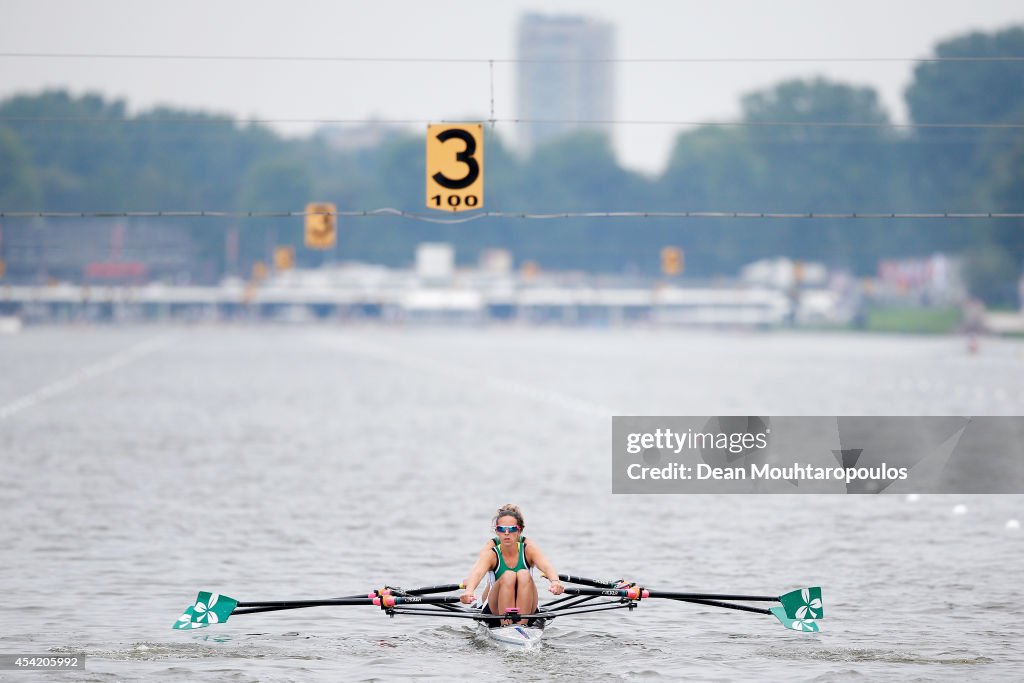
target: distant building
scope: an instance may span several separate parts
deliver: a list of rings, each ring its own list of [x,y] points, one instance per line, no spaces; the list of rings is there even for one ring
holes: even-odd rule
[[[611,136],[612,127],[609,122],[614,116],[614,65],[611,61],[615,56],[613,27],[609,24],[580,16],[552,16],[531,13],[521,16],[517,30],[517,88],[517,118],[527,122],[519,124],[520,144],[527,153],[543,142],[581,130],[596,130]],[[538,123],[539,119],[553,123]]]
[[[152,280],[171,280],[211,281],[215,275],[209,270],[215,266],[204,261],[201,245],[196,242],[187,222],[173,219],[128,218],[112,222],[100,219],[75,221],[48,220],[16,223],[5,227],[5,237],[0,254],[6,265],[5,284],[36,283],[51,281],[100,284],[137,283]]]

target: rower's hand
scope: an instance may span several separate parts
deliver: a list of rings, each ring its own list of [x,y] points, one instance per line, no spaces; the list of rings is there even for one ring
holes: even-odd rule
[[[464,604],[471,604],[476,601],[476,597],[471,591],[467,591],[460,596],[460,602]]]
[[[550,582],[548,590],[553,594],[558,595],[564,592],[564,587],[559,579],[554,581]]]

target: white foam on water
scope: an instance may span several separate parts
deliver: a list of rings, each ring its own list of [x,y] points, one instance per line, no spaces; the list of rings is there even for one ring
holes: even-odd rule
[[[915,503],[919,501],[920,495],[916,493],[911,493],[906,495],[906,502]]]
[[[1020,530],[1020,522],[1016,519],[1011,519],[1006,522],[1005,527],[1008,530]]]
[[[965,515],[967,512],[967,506],[963,504],[957,504],[952,510],[952,515]]]

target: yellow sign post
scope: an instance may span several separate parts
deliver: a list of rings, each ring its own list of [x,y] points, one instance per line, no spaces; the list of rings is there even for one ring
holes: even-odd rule
[[[661,269],[663,274],[669,276],[679,276],[683,271],[685,266],[684,253],[681,248],[673,246],[667,246],[662,248],[660,253],[661,259]]]
[[[311,203],[306,205],[305,216],[305,246],[310,249],[323,250],[331,249],[335,246],[337,237],[337,221],[336,208],[333,203]]]
[[[285,271],[294,268],[295,260],[295,251],[293,246],[276,246],[274,252],[274,265],[276,270],[281,271]]]
[[[426,207],[456,212],[483,208],[483,181],[484,177],[483,156],[483,123],[467,123],[463,124],[430,124],[427,129],[426,148]]]

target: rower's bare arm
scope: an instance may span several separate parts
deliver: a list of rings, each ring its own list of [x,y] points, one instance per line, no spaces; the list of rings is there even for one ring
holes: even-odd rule
[[[480,583],[488,570],[492,569],[493,555],[489,544],[481,550],[477,559],[470,571],[464,582],[464,592],[460,599],[463,603],[470,604],[475,598],[474,591]]]
[[[565,590],[559,578],[557,571],[541,550],[532,541],[527,547],[527,559],[530,564],[539,568],[544,575],[549,581],[549,590],[552,594],[559,595]]]

